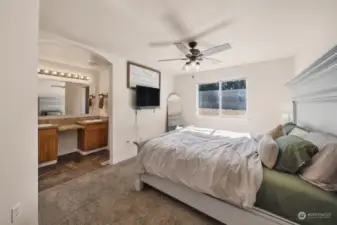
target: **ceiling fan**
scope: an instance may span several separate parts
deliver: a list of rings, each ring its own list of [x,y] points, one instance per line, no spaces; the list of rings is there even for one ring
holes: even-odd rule
[[[221,61],[213,58],[209,58],[208,56],[227,50],[231,48],[231,45],[228,43],[210,48],[204,51],[201,51],[195,47],[199,44],[195,41],[194,41],[187,43],[190,48],[189,50],[184,43],[174,43],[176,46],[181,52],[185,54],[185,58],[178,58],[168,59],[158,60],[159,62],[176,61],[181,61],[179,60],[186,61],[186,62],[183,67],[184,70],[188,70],[191,67],[195,67],[196,70],[199,70],[200,65],[200,61],[207,60],[211,61],[214,63],[221,63]]]
[[[186,56],[183,58],[178,58],[158,60],[159,62],[178,61],[186,61],[183,67],[184,70],[188,70],[190,67],[194,67],[197,70],[199,70],[200,64],[201,61],[206,60],[210,61],[214,63],[221,63],[221,61],[213,58],[209,58],[209,56],[222,52],[231,48],[231,44],[227,43],[213,47],[203,51],[197,49],[198,42],[197,41],[202,37],[216,31],[229,25],[232,21],[226,20],[204,31],[192,36],[185,25],[182,20],[177,13],[171,12],[167,17],[168,21],[174,29],[176,31],[185,38],[175,41],[169,41],[150,43],[150,47],[158,47],[163,46],[174,45]],[[187,48],[186,43],[188,46]]]

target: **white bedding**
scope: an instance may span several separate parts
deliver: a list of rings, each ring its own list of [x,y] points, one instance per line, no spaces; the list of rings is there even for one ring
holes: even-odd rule
[[[252,208],[255,202],[257,193],[261,185],[263,176],[262,165],[258,157],[256,140],[247,135],[230,132],[228,134],[237,138],[224,137],[223,131],[221,136],[213,135],[214,132],[209,133],[205,132],[193,132],[185,129],[175,132],[171,132],[162,136],[151,139],[143,144],[138,157],[139,173],[146,173],[158,176],[179,183],[183,184],[195,190],[229,202],[243,208]]]

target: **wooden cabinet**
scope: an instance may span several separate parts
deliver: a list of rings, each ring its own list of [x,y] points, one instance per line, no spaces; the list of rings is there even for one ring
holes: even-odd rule
[[[88,151],[100,148],[106,147],[108,144],[108,122],[105,122],[101,123],[96,123],[86,124],[84,128],[85,129],[80,129],[78,132],[78,148],[83,151]]]
[[[58,154],[58,138],[57,129],[55,128],[51,128],[49,129],[39,129],[38,134],[38,163],[42,163],[50,161],[57,160]]]

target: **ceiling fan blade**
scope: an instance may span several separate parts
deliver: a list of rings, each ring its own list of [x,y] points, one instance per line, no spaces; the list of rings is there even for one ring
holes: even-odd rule
[[[231,48],[231,45],[228,43],[225,44],[213,47],[202,52],[201,53],[202,56],[209,56],[223,51],[227,50]]]
[[[158,60],[158,62],[174,61],[187,60],[189,59],[186,58],[174,58],[172,59],[168,59]]]
[[[185,37],[190,35],[191,34],[189,30],[181,17],[177,11],[173,10],[172,10],[164,17],[164,21],[168,23],[174,32],[176,32],[179,37]],[[178,43],[181,41],[161,41],[159,42],[155,42],[148,44],[152,47],[159,47],[172,45],[176,43]]]
[[[174,31],[181,37],[187,36],[191,34],[190,30],[188,28],[178,12],[174,10],[171,10],[165,17],[165,19],[169,24]]]
[[[176,47],[183,53],[186,55],[192,54],[191,53],[189,49],[188,49],[184,43],[175,43]]]
[[[229,26],[232,22],[232,20],[225,20],[207,29],[202,32],[198,33],[195,35],[181,39],[180,42],[188,42],[195,41],[202,37],[214,32],[225,27]]]
[[[204,57],[202,59],[208,60],[212,62],[217,64],[218,63],[222,63],[222,61],[212,58]]]

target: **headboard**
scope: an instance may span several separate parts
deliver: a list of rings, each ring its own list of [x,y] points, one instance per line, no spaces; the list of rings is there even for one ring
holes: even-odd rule
[[[292,80],[286,84],[292,91],[293,97],[293,105],[294,119],[295,123],[309,130],[319,131],[337,136],[337,45]]]

